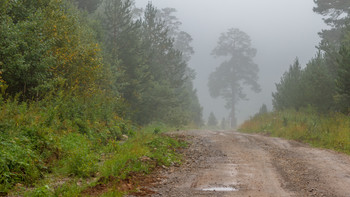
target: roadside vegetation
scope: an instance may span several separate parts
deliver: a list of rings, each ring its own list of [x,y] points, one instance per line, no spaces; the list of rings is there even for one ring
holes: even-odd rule
[[[252,133],[260,133],[276,137],[281,137],[308,143],[316,147],[326,148],[350,154],[350,134],[349,130],[350,126],[350,117],[341,113],[333,113],[324,115],[320,115],[317,111],[310,109],[297,110],[288,110],[272,112],[264,114],[260,114],[255,116],[241,125],[239,130],[243,132]]]
[[[322,39],[318,48],[320,49],[315,57],[308,62],[303,69],[297,58],[286,73],[281,77],[281,81],[276,84],[276,92],[272,93],[273,99],[273,112],[267,113],[267,110],[262,110],[256,115],[241,125],[240,130],[244,132],[258,132],[280,137],[307,142],[315,146],[332,149],[350,154],[350,43],[350,17],[348,7],[350,6],[348,1],[320,0],[315,0],[316,6],[314,9],[315,12],[324,16],[326,24],[332,27],[319,33]]]
[[[69,103],[63,98],[59,98],[30,103],[26,102],[19,103],[16,99],[1,100],[0,119],[0,124],[2,131],[0,135],[0,167],[1,171],[0,178],[0,189],[2,194],[33,196],[78,196],[86,189],[100,183],[103,179],[103,184],[108,183],[108,179],[114,183],[127,178],[131,173],[139,173],[148,174],[158,166],[169,166],[182,161],[180,155],[176,152],[178,148],[183,147],[187,144],[161,134],[166,131],[165,126],[157,128],[153,126],[138,128],[117,116],[113,116],[108,109],[91,112],[93,108],[85,107],[91,104],[98,104],[98,100],[87,103],[75,102]]]
[[[89,111],[96,108],[86,107],[92,104],[106,104],[95,101],[90,101],[84,104],[80,101],[72,101],[68,102],[63,98],[58,97],[55,99],[45,100],[31,103],[25,102],[19,103],[16,99],[1,100],[0,119],[0,124],[2,131],[0,135],[0,167],[1,171],[0,178],[0,189],[2,194],[33,196],[76,196],[81,194],[84,190],[97,184],[104,180],[103,184],[107,184],[106,179],[115,183],[126,178],[133,173],[149,174],[158,166],[168,166],[181,162],[181,156],[175,151],[187,144],[161,134],[166,131],[165,126],[159,127],[152,126],[140,128],[135,127],[131,123],[111,114],[109,108],[98,108],[102,111]]]
[[[186,65],[193,51],[189,44],[192,38],[186,32],[180,31],[180,22],[173,14],[177,11],[172,9],[159,10],[149,3],[145,9],[137,9],[130,0],[44,0],[40,1],[34,0],[21,1],[5,0],[0,3],[0,195],[27,196],[78,196],[97,185],[112,183],[117,183],[135,173],[148,174],[158,166],[167,166],[181,162],[181,156],[175,151],[186,144],[161,134],[171,128],[175,129],[189,125],[196,127],[202,124],[202,110],[192,83],[196,74]],[[122,193],[116,188],[111,195],[115,196]]]

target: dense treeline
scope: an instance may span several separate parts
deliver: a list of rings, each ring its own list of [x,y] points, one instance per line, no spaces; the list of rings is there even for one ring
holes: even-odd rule
[[[187,65],[188,59],[192,49],[188,43],[191,39],[189,35],[179,30],[179,22],[173,14],[176,10],[170,9],[158,10],[150,4],[143,10],[136,9],[131,0],[97,0],[68,2],[64,1],[51,0],[33,1],[4,1],[1,6],[0,59],[2,86],[7,95],[13,97],[19,93],[22,101],[43,99],[47,94],[61,90],[80,96],[90,96],[98,94],[105,94],[118,100],[122,100],[126,110],[123,115],[139,124],[147,124],[153,121],[159,121],[174,125],[194,123],[201,124],[201,110],[192,85],[194,73]],[[74,5],[78,6],[89,12],[81,12]],[[144,15],[139,17],[141,11]]]
[[[297,109],[304,108],[310,106],[314,107],[320,112],[325,113],[335,111],[339,111],[349,115],[350,111],[350,29],[349,2],[345,1],[321,0],[315,0],[316,5],[314,11],[325,16],[325,23],[331,27],[330,29],[321,31],[320,35],[322,39],[319,48],[320,50],[314,58],[307,63],[306,67],[302,69],[297,58],[281,79],[280,83],[276,84],[277,91],[273,95],[273,105],[276,110],[280,110],[292,108]]]
[[[321,40],[319,45],[317,55],[308,62],[304,68],[302,68],[297,58],[286,73],[285,72],[280,81],[276,86],[277,91],[272,94],[274,111],[267,113],[266,107],[262,107],[256,115],[241,125],[240,131],[256,133],[263,133],[273,136],[296,140],[308,143],[314,146],[332,149],[350,154],[350,134],[349,130],[350,120],[350,28],[350,2],[346,0],[313,0],[316,4],[314,11],[324,16],[325,23],[331,27],[319,33]]]
[[[18,183],[30,186],[50,173],[68,177],[117,176],[124,176],[131,171],[146,171],[153,165],[173,163],[171,152],[167,153],[168,147],[173,147],[173,142],[159,137],[136,134],[138,130],[135,125],[145,125],[156,122],[177,126],[202,124],[202,111],[192,84],[194,73],[187,65],[193,50],[189,44],[192,39],[187,33],[180,30],[180,22],[174,15],[175,10],[170,8],[159,10],[149,4],[143,9],[137,9],[131,0],[6,0],[0,2],[0,191],[0,195],[6,195],[9,190]],[[47,196],[60,191],[60,187],[50,188],[40,186],[32,195]],[[139,158],[146,155],[156,162],[142,165]],[[136,135],[135,139],[124,145],[119,145],[118,141]],[[76,196],[83,189],[76,189]],[[117,155],[111,157],[105,155]]]

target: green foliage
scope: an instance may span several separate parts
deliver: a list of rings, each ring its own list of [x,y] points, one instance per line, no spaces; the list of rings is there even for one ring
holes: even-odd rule
[[[107,122],[111,125],[117,125],[118,129],[122,128],[125,134],[132,135],[129,130],[130,126],[121,119],[116,119],[114,113],[107,110],[99,109],[95,106],[103,106],[106,100],[101,100],[97,97],[84,103],[77,98],[58,96],[59,97],[45,99],[39,102],[20,103],[15,99],[1,100],[0,115],[0,126],[2,131],[0,134],[1,141],[0,146],[0,168],[2,172],[0,178],[0,183],[1,191],[6,191],[16,183],[31,184],[37,180],[42,178],[43,174],[52,170],[55,160],[61,160],[55,168],[64,174],[68,174],[85,177],[94,174],[97,168],[96,164],[98,159],[96,149],[99,145],[106,146],[111,140],[115,140],[115,136],[111,135],[105,124]],[[67,100],[80,101],[75,103],[75,109],[68,105]],[[92,109],[87,106],[94,106]],[[106,121],[105,117],[109,117]]]
[[[280,83],[276,84],[276,89],[277,89],[276,93],[272,93],[273,99],[273,105],[275,109],[280,110],[288,108],[293,108],[298,109],[301,107],[303,107],[304,103],[302,99],[302,96],[304,92],[301,91],[302,84],[301,80],[302,76],[302,73],[300,65],[298,59],[296,59],[294,63],[290,67],[288,72],[285,72],[282,78]]]
[[[326,64],[324,57],[318,52],[318,55],[309,62],[306,67],[302,72],[302,87],[303,96],[302,94],[304,104],[309,105],[315,108],[320,112],[325,113],[332,110],[334,105],[334,100],[333,98],[335,94],[335,86],[334,79],[329,68]]]
[[[124,192],[114,190],[110,190],[112,191],[109,191],[103,194],[102,197],[122,197],[126,195],[126,193]]]
[[[218,124],[218,122],[213,112],[211,112],[208,118],[207,126],[212,127],[216,127]]]
[[[42,173],[40,172],[43,167],[40,161],[39,154],[33,150],[30,146],[26,146],[23,140],[30,141],[26,138],[22,139],[6,140],[2,134],[1,138],[0,165],[1,172],[0,179],[0,192],[7,192],[15,183],[20,182],[25,182],[30,183],[35,180],[41,177]]]
[[[14,1],[9,1],[6,10],[0,23],[0,69],[3,73],[2,77],[8,84],[7,92],[14,95],[20,92],[24,98],[30,98],[36,96],[41,86],[44,86],[50,78],[49,67],[53,62],[53,58],[46,53],[49,50],[51,42],[42,32],[45,24],[41,22],[45,17],[43,11],[39,9],[35,13],[31,6],[27,7],[25,3],[21,3]],[[19,9],[22,13],[19,15],[18,11]]]
[[[324,21],[330,28],[322,30],[319,34],[322,39],[320,46],[321,49],[325,51],[330,52],[335,48],[336,51],[341,45],[341,41],[344,34],[344,30],[346,23],[348,23],[350,11],[349,10],[350,5],[349,1],[345,0],[314,0],[316,7],[314,7],[313,11],[323,16]]]
[[[60,163],[59,167],[64,173],[68,175],[72,175],[80,177],[90,177],[96,173],[97,169],[97,163],[98,159],[96,153],[93,152],[91,142],[83,135],[76,133],[72,133],[63,137],[59,143],[63,153]]]
[[[155,165],[169,165],[180,160],[174,149],[183,145],[158,133],[168,130],[164,125],[153,126],[148,134],[141,133],[130,123],[145,124],[155,121],[177,126],[202,123],[202,110],[192,83],[194,72],[186,66],[189,56],[193,52],[189,46],[190,36],[184,32],[177,38],[188,43],[176,47],[188,52],[186,58],[175,46],[173,38],[168,31],[165,16],[159,17],[155,8],[150,3],[146,8],[144,18],[135,19],[133,11],[133,1],[111,0],[91,0],[87,1],[73,0],[42,0],[10,1],[0,1],[0,190],[0,194],[6,194],[16,186],[16,195],[41,196],[78,196],[84,188],[73,181],[79,178],[89,179],[93,176],[117,176],[124,179],[131,172],[150,172]],[[60,185],[52,182],[63,182],[52,177],[57,177],[70,180]],[[21,185],[24,189],[31,186],[36,188],[30,191],[17,190]],[[76,6],[87,11],[82,13]]]
[[[118,72],[114,83],[118,91],[129,105],[131,113],[128,114],[131,119],[141,125],[146,125],[154,121],[159,121],[174,125],[185,125],[191,123],[201,124],[201,110],[196,93],[193,89],[191,72],[186,73],[189,69],[185,60],[192,53],[189,45],[190,37],[189,35],[177,39],[187,39],[186,46],[182,46],[183,51],[179,51],[175,46],[175,42],[173,39],[179,31],[179,22],[173,14],[176,10],[170,9],[158,10],[151,4],[147,5],[144,12],[144,16],[139,19],[135,19],[133,11],[134,9],[132,1],[110,0],[104,0],[97,11],[99,15],[99,19],[103,25],[101,40],[104,44],[104,57],[105,62]],[[185,49],[190,52],[184,54]]]
[[[141,96],[140,104],[137,107],[140,113],[136,113],[136,119],[140,121],[142,124],[146,124],[152,121],[157,120],[164,121],[171,124],[183,124],[183,120],[178,113],[182,108],[183,103],[182,101],[181,94],[185,91],[187,91],[184,86],[185,72],[187,65],[182,59],[181,53],[174,48],[172,38],[169,37],[167,27],[163,20],[157,17],[157,10],[150,4],[148,4],[145,10],[144,17],[141,28],[143,33],[141,37],[142,45],[142,50],[144,50],[144,59],[147,66],[145,72],[145,73],[149,75],[148,79],[152,81],[145,81],[144,91]],[[149,116],[144,117],[145,112],[149,114]]]
[[[162,133],[164,133],[176,130],[180,127],[173,127],[161,122],[152,122],[152,123],[143,128],[143,132],[144,131],[147,133],[154,133],[154,131],[159,129],[159,134]]]
[[[338,109],[345,113],[350,113],[350,60],[350,50],[349,46],[350,40],[350,30],[347,34],[347,39],[345,39],[340,49],[339,54],[337,61],[338,69],[338,75],[336,79],[336,86],[337,90],[336,101],[338,105]]]
[[[25,103],[19,104],[17,100],[9,100],[1,104],[0,111],[0,125],[1,129],[0,138],[0,167],[1,171],[0,178],[0,191],[6,191],[18,182],[29,184],[38,179],[48,170],[43,161],[48,158],[55,150],[55,137],[49,132],[50,128],[38,124],[39,111],[34,104],[27,104]]]
[[[84,187],[77,185],[77,180],[72,179],[74,180],[70,181],[68,181],[65,183],[61,185],[54,189],[54,190],[50,196],[61,197],[79,196],[81,195],[81,191],[82,192]]]
[[[278,137],[282,137],[309,143],[317,147],[323,147],[350,154],[350,117],[339,113],[332,113],[325,115],[320,115],[315,109],[310,108],[297,111],[293,110],[287,110],[268,113],[260,116],[256,116],[242,124],[239,130],[243,132],[254,133],[263,133]]]
[[[1,19],[0,23],[1,27],[0,36],[1,47],[0,54],[0,69],[2,72],[2,78],[6,81],[8,86],[7,91],[12,97],[21,91],[23,99],[29,99],[40,98],[54,88],[63,84],[66,89],[80,90],[83,88],[86,93],[91,93],[100,77],[101,64],[98,45],[94,41],[91,31],[86,25],[80,17],[79,12],[69,4],[61,1],[27,1],[23,2],[13,1],[9,1],[5,14]]]
[[[137,143],[133,143],[129,141],[125,144],[109,158],[106,160],[100,168],[100,173],[101,171],[102,176],[107,177],[111,176],[118,177],[122,179],[125,179],[127,175],[131,172],[143,172],[147,173],[149,169],[147,165],[143,163],[138,159],[140,158],[148,152],[147,148]]]
[[[272,94],[273,96],[273,103],[274,109],[279,110],[287,109],[292,108],[297,110],[304,107],[311,106],[317,109],[319,112],[326,113],[334,109],[334,97],[336,89],[335,86],[334,79],[329,68],[326,64],[326,60],[322,54],[318,53],[316,57],[309,61],[309,62],[303,70],[302,70],[297,59],[294,64],[290,66],[289,71],[285,73],[281,79],[280,83],[276,84],[276,92]]]
[[[82,99],[63,96],[55,99],[50,98],[37,102],[28,103],[9,99],[5,101],[1,100],[0,117],[0,126],[2,130],[0,134],[0,167],[1,171],[0,182],[0,191],[7,193],[17,182],[29,186],[53,172],[56,176],[89,178],[98,174],[107,177],[111,175],[121,178],[126,178],[130,172],[138,172],[149,173],[157,165],[169,165],[175,162],[180,162],[180,157],[174,150],[185,145],[162,135],[153,135],[154,128],[158,128],[162,131],[170,130],[164,125],[151,125],[149,132],[136,132],[131,125],[108,110],[94,114],[90,112],[95,110],[105,102],[96,98],[90,98],[89,102],[81,103]],[[52,187],[50,183],[45,182],[43,186],[39,184],[32,192],[28,193],[29,196],[37,195],[58,194],[60,190],[68,195],[72,194],[76,195],[81,192],[82,188],[75,185],[69,186]],[[128,140],[122,144],[118,141],[121,134],[130,136]],[[67,104],[67,100],[74,101],[75,108]],[[52,189],[46,190],[44,185],[48,185]],[[86,106],[96,106],[91,108]],[[109,117],[106,121],[105,117]]]
[[[347,75],[346,68],[348,56],[349,32],[349,2],[345,0],[333,1],[335,0],[314,0],[316,5],[313,10],[315,12],[323,16],[324,16],[324,21],[330,28],[325,29],[320,32],[321,41],[318,47],[323,52],[319,52],[316,58],[312,59],[303,71],[303,76],[302,87],[298,89],[305,94],[302,96],[303,106],[311,105],[323,113],[336,110],[347,113],[349,108],[348,101],[349,99],[346,92],[348,88],[347,82],[349,77]]]
[[[30,196],[37,197],[43,197],[50,196],[51,192],[49,187],[48,185],[44,185],[44,186],[37,188],[32,192],[31,191]]]
[[[161,132],[160,128],[155,128],[153,132],[155,134],[159,134]]]
[[[133,18],[132,7],[133,5],[131,0],[124,1],[120,0],[104,0],[97,12],[100,14],[100,22],[102,25],[102,36],[101,40],[104,45],[104,61],[112,67],[116,71],[120,73],[116,74],[115,85],[118,89],[118,90],[129,103],[132,105],[139,100],[137,95],[140,91],[140,85],[143,81],[142,57],[138,54],[141,54],[140,31],[140,20],[134,21]]]
[[[163,136],[158,135],[154,135],[150,133],[143,133],[130,140],[126,142],[117,150],[110,155],[103,164],[100,168],[100,171],[104,177],[114,176],[124,180],[132,172],[148,173],[157,165],[164,165],[168,166],[172,164],[180,161],[179,155],[175,152],[176,148],[183,147],[187,145],[179,142],[171,138]]]
[[[147,143],[147,146],[152,150],[149,155],[150,158],[156,161],[157,165],[162,165],[169,166],[175,163],[180,163],[182,159],[178,156],[180,155],[176,153],[176,149],[186,147],[187,145],[186,143],[178,141],[169,137],[163,137],[165,136],[161,137],[158,137],[154,138]]]

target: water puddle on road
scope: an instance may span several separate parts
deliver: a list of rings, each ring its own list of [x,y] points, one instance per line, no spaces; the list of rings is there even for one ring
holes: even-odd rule
[[[206,169],[200,176],[196,177],[196,181],[194,182],[193,187],[198,189],[199,190],[209,192],[234,192],[239,191],[238,181],[237,177],[238,171],[237,172],[238,166],[239,165],[231,163],[231,161],[227,160],[223,161],[218,158],[213,159],[218,161],[225,162],[227,163],[220,163],[216,165],[215,164],[215,168]]]
[[[212,187],[208,188],[201,189],[203,190],[201,191],[212,191],[225,192],[234,191],[238,191],[238,189],[231,187]]]

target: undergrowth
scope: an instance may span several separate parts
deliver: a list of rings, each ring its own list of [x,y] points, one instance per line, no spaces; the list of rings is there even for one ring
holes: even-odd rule
[[[241,125],[239,130],[243,132],[252,133],[262,133],[277,137],[281,137],[309,143],[314,146],[331,149],[349,154],[350,154],[350,117],[340,113],[331,113],[326,115],[322,115],[310,108],[297,111],[293,110],[278,111],[255,116]]]
[[[185,144],[161,134],[166,128],[165,124],[158,127],[154,125],[144,129],[137,128],[129,122],[113,113],[119,109],[118,102],[112,101],[105,97],[95,96],[91,99],[81,98],[74,96],[64,96],[59,93],[54,97],[34,102],[19,102],[17,98],[0,99],[0,195],[27,196],[79,196],[86,188],[91,187],[104,177],[107,181],[109,177],[113,177],[117,180],[122,180],[126,178],[132,173],[136,172],[148,174],[158,165],[170,165],[176,162],[180,162],[180,156],[176,153],[176,149],[185,145]],[[119,191],[108,192],[117,195]]]

